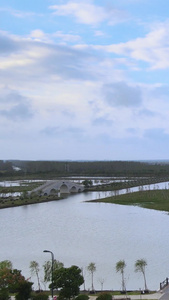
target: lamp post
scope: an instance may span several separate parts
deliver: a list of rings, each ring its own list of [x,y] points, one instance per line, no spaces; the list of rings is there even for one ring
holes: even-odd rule
[[[52,252],[48,250],[44,250],[43,252],[47,253],[51,253],[52,261],[52,268],[51,269],[52,277],[51,282],[52,280],[51,288],[52,300],[53,298],[53,270],[54,260],[54,256],[53,252]]]

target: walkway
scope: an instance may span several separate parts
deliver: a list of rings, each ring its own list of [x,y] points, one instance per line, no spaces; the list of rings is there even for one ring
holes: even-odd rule
[[[169,300],[169,286],[167,286],[167,287],[163,289],[161,298],[159,299],[162,300]]]
[[[151,300],[169,300],[169,296],[168,294],[168,298],[163,299],[161,298],[163,294],[164,293],[158,292],[151,294],[132,295],[116,295],[114,296],[114,300],[118,300],[124,298],[122,299],[130,298],[132,300],[148,300],[146,299]],[[90,296],[90,300],[94,300],[98,297],[96,296]]]

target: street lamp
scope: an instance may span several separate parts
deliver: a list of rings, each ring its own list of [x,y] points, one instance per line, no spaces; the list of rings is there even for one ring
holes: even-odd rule
[[[53,252],[52,252],[48,250],[44,250],[43,252],[47,253],[51,253],[52,261],[52,267],[51,272],[52,270],[51,274],[52,272],[52,279],[51,288],[52,300],[53,298],[53,270],[54,260],[54,256]]]

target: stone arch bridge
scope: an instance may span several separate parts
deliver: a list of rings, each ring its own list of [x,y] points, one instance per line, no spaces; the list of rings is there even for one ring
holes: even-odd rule
[[[51,195],[56,195],[60,193],[63,194],[78,193],[84,191],[84,185],[76,183],[71,181],[57,180],[52,180],[48,181],[44,184],[33,190],[32,193],[37,193],[37,194],[46,196]]]

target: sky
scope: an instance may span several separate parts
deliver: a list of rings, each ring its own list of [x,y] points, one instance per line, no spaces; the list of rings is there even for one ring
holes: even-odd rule
[[[169,10],[169,2],[165,0],[36,0],[0,0],[0,159],[41,160],[132,160],[169,159]]]

